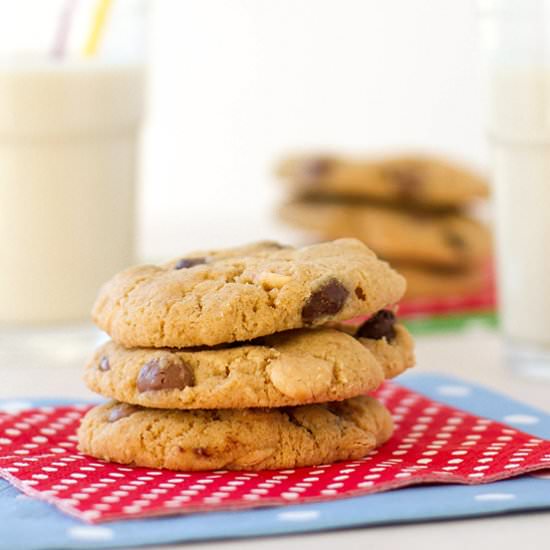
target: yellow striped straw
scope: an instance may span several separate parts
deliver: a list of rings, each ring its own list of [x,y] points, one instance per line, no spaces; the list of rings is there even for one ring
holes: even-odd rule
[[[112,4],[112,0],[99,0],[94,15],[91,30],[85,45],[84,51],[83,52],[85,57],[89,57],[94,56],[97,52],[101,37],[105,28],[105,22]]]

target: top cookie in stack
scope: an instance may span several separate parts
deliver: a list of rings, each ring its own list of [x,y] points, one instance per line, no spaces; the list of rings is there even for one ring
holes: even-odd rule
[[[146,265],[131,268],[118,274],[102,288],[92,312],[93,320],[118,343],[127,347],[176,347],[211,346],[249,340],[291,329],[320,326],[330,321],[337,321],[373,314],[399,300],[405,289],[405,280],[359,241],[351,238],[297,249],[266,241],[233,249],[197,252],[161,266]]]
[[[224,468],[287,468],[363,456],[391,436],[391,418],[385,407],[363,395],[413,365],[413,343],[406,329],[398,324],[390,308],[403,296],[405,280],[358,240],[344,239],[299,249],[266,242],[233,249],[197,252],[160,266],[135,266],[115,276],[101,290],[93,310],[94,321],[114,339],[99,348],[86,366],[85,381],[92,390],[117,401],[94,408],[85,418],[79,432],[80,450],[100,458],[150,467],[196,470]],[[360,326],[344,325],[340,322],[360,315],[370,318]]]
[[[279,209],[281,218],[298,227],[308,230],[319,239],[354,237],[363,241],[381,257],[391,261],[408,280],[407,297],[433,296],[474,292],[484,284],[484,267],[490,253],[490,236],[487,228],[468,213],[468,206],[488,195],[488,187],[484,180],[468,170],[439,159],[424,157],[398,157],[376,160],[362,161],[322,156],[305,156],[286,160],[280,165],[279,174],[286,186],[291,199]]]

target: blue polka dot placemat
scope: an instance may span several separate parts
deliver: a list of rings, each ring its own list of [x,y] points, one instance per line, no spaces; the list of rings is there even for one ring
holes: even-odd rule
[[[48,504],[23,495],[6,482],[0,479],[0,522],[1,528],[0,549],[13,550],[84,548],[120,548],[132,546],[318,531],[330,529],[465,517],[476,517],[506,512],[550,508],[550,473],[543,472],[489,484],[472,486],[454,485],[426,485],[382,493],[315,504],[290,505],[285,507],[226,512],[214,512],[177,517],[113,522],[99,526],[88,525],[64,515]],[[409,374],[399,379],[404,385],[431,398],[476,414],[506,423],[541,438],[550,439],[550,415],[486,389],[454,378],[428,375]],[[0,409],[16,410],[30,403],[12,400],[0,402]],[[59,400],[42,400],[31,405],[52,405],[67,402]]]

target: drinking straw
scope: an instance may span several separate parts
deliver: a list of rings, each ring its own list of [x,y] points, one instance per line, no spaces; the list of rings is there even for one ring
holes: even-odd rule
[[[77,0],[65,0],[63,7],[60,13],[58,25],[55,32],[53,46],[51,50],[51,55],[55,58],[61,58],[65,56],[66,52],[67,42],[70,31],[71,25],[77,2]]]
[[[84,56],[89,57],[94,56],[97,52],[97,51],[101,37],[105,28],[105,23],[107,16],[112,4],[112,0],[99,0],[95,11],[90,32],[84,48]]]

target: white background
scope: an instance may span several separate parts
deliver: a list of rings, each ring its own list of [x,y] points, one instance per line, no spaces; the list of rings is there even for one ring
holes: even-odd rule
[[[152,2],[149,57],[151,62],[149,108],[144,144],[142,208],[142,254],[152,258],[176,255],[187,249],[268,238],[293,238],[269,219],[279,191],[271,173],[274,162],[284,153],[298,149],[327,149],[354,153],[401,150],[437,151],[484,169],[486,163],[477,36],[476,3],[470,0],[158,0]]]

